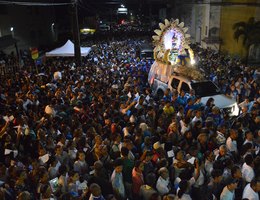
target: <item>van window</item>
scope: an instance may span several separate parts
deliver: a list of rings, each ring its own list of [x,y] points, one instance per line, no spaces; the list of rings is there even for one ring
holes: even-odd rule
[[[218,94],[220,94],[220,90],[213,82],[209,81],[202,81],[204,82],[192,83],[191,82],[191,86],[194,90],[196,95],[201,97],[210,96]]]
[[[175,78],[173,78],[171,84],[172,88],[177,89],[178,89],[178,87],[180,80]]]
[[[183,82],[182,81],[181,90],[179,91],[183,91],[182,90],[187,93],[188,92],[190,91],[189,85],[187,83]]]

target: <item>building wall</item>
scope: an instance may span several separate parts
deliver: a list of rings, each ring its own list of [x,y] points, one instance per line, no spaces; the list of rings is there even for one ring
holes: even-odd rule
[[[255,17],[257,21],[260,21],[260,7],[257,7],[255,11]],[[260,4],[260,0],[255,1]]]
[[[191,34],[191,41],[195,43],[199,43],[205,48],[210,47],[214,47],[217,51],[218,49],[218,45],[210,45],[203,41],[211,36],[218,37],[219,35],[220,24],[220,20],[221,6],[214,6],[210,5],[210,0],[205,0],[201,3],[194,1],[191,3],[184,4],[180,10],[182,10],[181,17],[182,15],[181,20],[184,20],[185,24],[189,29],[189,33]],[[219,2],[222,0],[214,0],[214,2]],[[212,29],[216,31],[213,31],[212,33]]]
[[[191,34],[191,38],[192,42],[200,43],[202,47],[207,48],[211,48],[223,52],[227,52],[232,55],[246,56],[246,51],[243,46],[240,39],[238,43],[233,37],[234,31],[232,28],[234,23],[238,22],[243,21],[247,22],[250,17],[254,17],[258,20],[260,20],[260,7],[245,5],[235,5],[235,3],[243,3],[243,4],[250,3],[260,3],[260,0],[205,0],[201,1],[191,0],[187,3],[181,3],[186,1],[175,0],[172,6],[172,16],[179,16],[179,19],[184,20],[185,26],[189,27],[189,33]],[[220,39],[220,43],[218,42],[212,43],[206,42],[205,38],[212,41],[218,41],[218,37]],[[225,3],[234,3],[229,5],[225,5]]]
[[[210,13],[209,30],[209,37],[214,37],[214,36],[218,37],[219,36],[220,26],[220,20],[221,10],[221,6],[211,6],[210,9]]]
[[[220,37],[223,39],[223,43],[219,49],[223,52],[227,52],[233,55],[245,56],[246,55],[246,51],[244,47],[243,46],[241,38],[238,43],[233,37],[234,31],[232,28],[234,23],[240,22],[243,21],[247,22],[250,17],[255,17],[258,9],[258,11],[260,10],[253,6],[241,5],[234,5],[230,6],[222,6],[221,21]],[[256,2],[259,0],[230,0],[227,2],[239,2],[243,3],[252,2]]]

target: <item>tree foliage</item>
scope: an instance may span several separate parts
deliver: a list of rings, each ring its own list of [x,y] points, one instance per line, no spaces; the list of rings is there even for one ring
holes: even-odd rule
[[[247,48],[249,48],[252,44],[256,44],[260,43],[260,21],[256,21],[254,17],[250,17],[252,18],[249,18],[248,22],[238,22],[233,25],[234,35],[233,35],[235,40],[238,42],[239,38],[242,38],[243,45]]]

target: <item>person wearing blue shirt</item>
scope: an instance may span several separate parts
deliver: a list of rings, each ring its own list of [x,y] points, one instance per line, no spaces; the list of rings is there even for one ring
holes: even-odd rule
[[[187,93],[185,94],[185,98],[187,99],[191,98],[195,103],[196,96],[195,95],[195,91],[192,89],[190,89],[189,93]]]
[[[177,99],[178,104],[184,106],[186,105],[186,101],[185,92],[182,90],[179,95]]]
[[[170,90],[171,89],[167,88],[164,93],[163,100],[166,101],[171,101],[171,95]]]
[[[185,107],[184,108],[184,114],[186,115],[189,110],[192,109],[190,110],[195,110],[199,109],[202,105],[202,103],[200,103],[200,99],[198,99],[194,104],[194,100],[192,98],[188,98],[187,101],[187,103]]]

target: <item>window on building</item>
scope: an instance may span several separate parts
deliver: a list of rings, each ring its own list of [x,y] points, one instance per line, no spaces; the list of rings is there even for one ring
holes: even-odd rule
[[[210,37],[214,36],[212,37],[217,36],[219,35],[219,28],[217,27],[211,27],[213,28],[209,29],[209,34],[208,32],[209,37]]]

